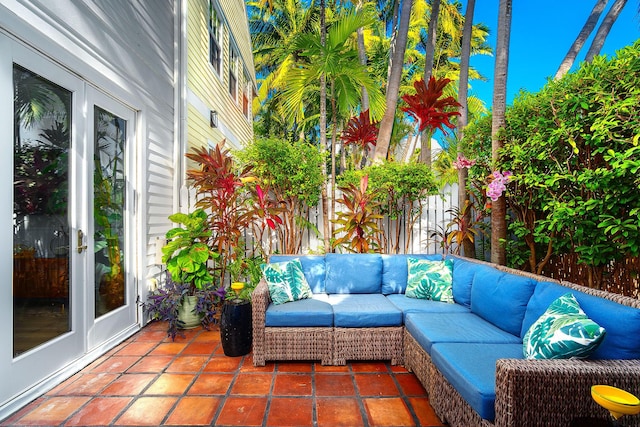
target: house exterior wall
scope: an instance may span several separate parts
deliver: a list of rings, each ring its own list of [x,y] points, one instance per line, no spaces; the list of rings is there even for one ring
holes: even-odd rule
[[[153,0],[127,1],[99,0],[1,0],[0,5],[0,35],[13,40],[82,80],[87,87],[109,95],[135,112],[136,144],[135,152],[136,176],[131,178],[135,189],[135,205],[127,208],[133,211],[136,243],[133,266],[138,299],[145,300],[151,281],[161,273],[160,266],[156,265],[157,238],[162,237],[171,226],[168,216],[177,209],[179,193],[175,176],[181,154],[179,137],[181,108],[176,108],[178,93],[175,81],[180,73],[179,62],[174,45],[179,41],[181,0]],[[0,270],[3,281],[1,300],[11,301],[11,254],[5,252],[8,245],[0,246],[0,258],[8,260]],[[7,409],[5,391],[0,394],[0,416]],[[11,343],[0,342],[0,348],[11,348]],[[0,146],[12,146],[11,141],[1,141]],[[22,400],[30,398],[28,389],[22,396]],[[142,313],[138,307],[140,325],[143,321]],[[44,385],[40,384],[35,389],[42,391]],[[74,363],[89,363],[86,356],[83,361]],[[2,214],[3,223],[7,216]],[[12,226],[5,224],[2,229]],[[95,354],[87,357],[99,357]]]
[[[251,45],[245,6],[242,0],[187,0],[187,34],[186,47],[187,77],[186,86],[187,120],[186,147],[203,147],[214,145],[225,139],[229,148],[239,148],[253,139],[253,118],[251,107],[255,85],[255,77]],[[221,64],[219,74],[210,62],[209,21],[210,1],[218,13],[221,26],[220,42],[221,52]],[[229,90],[229,72],[231,64],[231,50],[237,53],[237,96],[234,100]],[[210,111],[217,111],[218,122],[216,128],[210,125]],[[242,104],[246,96],[246,105]]]

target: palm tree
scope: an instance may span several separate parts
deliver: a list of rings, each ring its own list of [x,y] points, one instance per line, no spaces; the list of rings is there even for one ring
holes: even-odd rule
[[[561,63],[554,77],[555,81],[559,79],[567,73],[571,68],[579,52],[587,39],[594,29],[599,19],[601,14],[608,2],[608,0],[597,0],[586,22]]]
[[[427,82],[431,79],[436,45],[436,38],[438,26],[438,21],[440,6],[440,0],[432,0],[431,7],[431,16],[429,22],[427,33],[427,39],[425,53],[425,63],[423,80]],[[421,142],[420,161],[430,166],[431,164],[431,133],[426,130],[421,133]]]
[[[613,25],[626,4],[627,0],[615,0],[600,26],[585,57],[585,62],[591,62],[595,56],[599,55],[602,47]]]
[[[457,134],[458,140],[457,149],[458,155],[462,155],[462,139],[464,135],[464,129],[468,122],[468,84],[469,68],[471,49],[471,42],[473,23],[472,24],[475,5],[475,0],[468,0],[467,2],[461,47],[460,73],[459,82],[458,99],[460,116],[458,117],[457,128]],[[469,196],[466,190],[466,185],[468,173],[467,168],[462,167],[458,169],[458,207],[465,207],[469,202]],[[475,257],[475,245],[466,238],[463,242],[463,254],[468,257]],[[464,212],[463,222],[469,225],[471,218],[471,210],[467,208]]]
[[[505,126],[506,94],[506,90],[512,10],[512,0],[500,0],[499,5],[497,41],[496,48],[496,58],[494,70],[494,82],[492,108],[492,161],[493,169],[497,168],[499,157],[499,151],[503,145],[501,133]],[[506,203],[505,198],[503,194],[498,200],[492,203],[491,216],[491,262],[502,265],[506,264],[506,254],[504,243],[506,236]]]
[[[387,83],[386,104],[386,109],[381,122],[373,160],[374,163],[381,163],[387,157],[395,116],[404,61],[404,56],[407,43],[407,38],[413,0],[403,0],[400,16],[400,20],[395,47],[395,50],[391,59],[391,72]]]

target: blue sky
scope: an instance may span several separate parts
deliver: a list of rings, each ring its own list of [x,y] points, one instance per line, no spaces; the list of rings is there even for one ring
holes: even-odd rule
[[[513,0],[513,9],[507,89],[508,94],[507,103],[510,104],[521,88],[534,93],[544,86],[548,78],[553,77],[560,63],[581,29],[595,4],[595,0]],[[612,55],[620,48],[631,44],[640,37],[640,17],[638,13],[638,0],[629,0],[612,29],[600,54]],[[492,102],[494,57],[473,56],[470,65],[478,70],[487,78],[486,82],[472,81],[470,94],[480,97],[489,108]],[[491,32],[489,42],[495,50],[495,38],[497,30],[497,16],[498,0],[476,0],[474,16],[474,23],[482,22],[488,26]],[[594,30],[577,59],[574,69],[584,58],[596,30]],[[610,6],[609,4],[599,19],[603,19]],[[467,1],[462,1],[464,14]]]

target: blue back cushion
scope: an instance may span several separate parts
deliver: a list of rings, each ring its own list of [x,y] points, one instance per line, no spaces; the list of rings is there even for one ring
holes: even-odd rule
[[[322,255],[273,255],[269,258],[269,262],[276,263],[291,260],[296,258],[300,260],[305,277],[311,289],[314,294],[321,293],[325,293],[325,277],[326,273],[325,262],[325,257]]]
[[[455,302],[468,308],[471,308],[471,292],[474,275],[479,264],[461,258],[448,256],[447,259],[451,259],[454,261],[453,268],[453,277],[452,288],[454,300]]]
[[[331,253],[325,255],[326,274],[325,287],[327,293],[332,294],[381,293],[381,288],[382,262],[380,254],[335,254]]]
[[[504,330],[516,336],[521,336],[522,325],[527,306],[536,286],[537,282],[530,278],[503,272],[491,267],[483,265],[478,265],[473,280],[471,295],[471,311]]]
[[[442,255],[438,254],[381,254],[382,262],[382,292],[384,295],[397,294],[402,294],[406,292],[408,269],[407,262],[407,258],[426,259],[434,261],[439,261],[443,259]]]
[[[539,282],[527,308],[522,327],[523,336],[534,322],[538,319],[554,300],[568,292],[572,293],[587,316],[607,331],[602,342],[589,358],[595,359],[640,359],[640,309],[634,308],[568,288],[554,282]]]

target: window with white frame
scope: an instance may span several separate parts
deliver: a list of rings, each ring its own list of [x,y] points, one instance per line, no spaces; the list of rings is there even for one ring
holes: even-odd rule
[[[222,25],[217,8],[215,7],[214,0],[209,1],[209,21],[208,26],[209,32],[210,54],[210,62],[218,75],[221,73],[222,53]]]
[[[238,56],[234,48],[230,48],[229,74],[229,92],[232,98],[237,101],[238,75]]]

